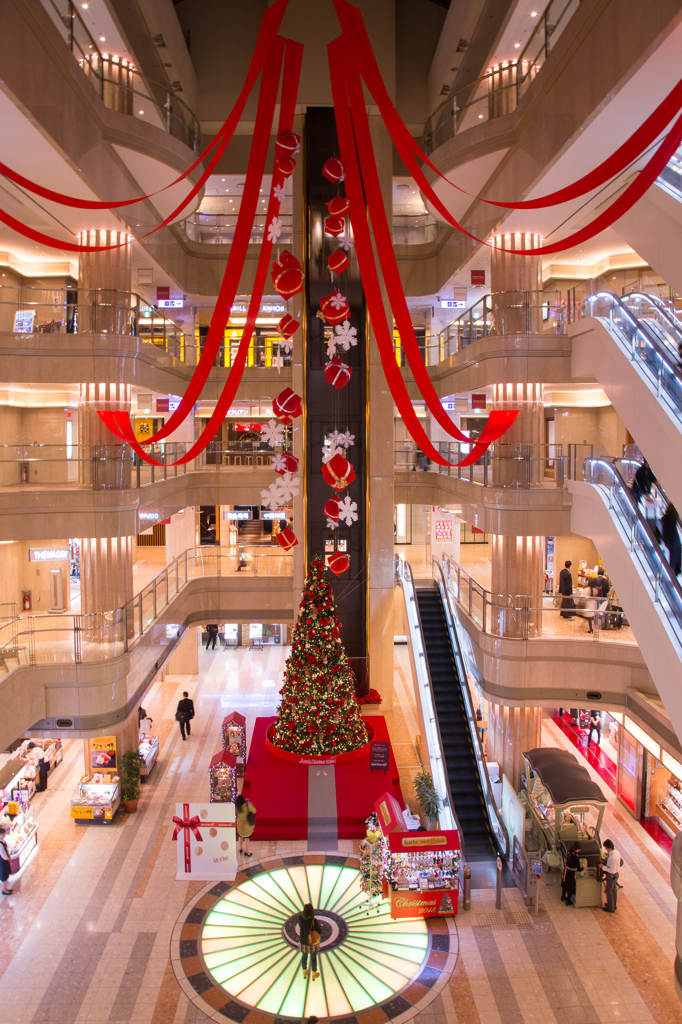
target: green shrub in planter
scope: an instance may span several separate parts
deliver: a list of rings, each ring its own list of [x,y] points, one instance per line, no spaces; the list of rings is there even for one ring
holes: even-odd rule
[[[414,777],[414,784],[415,792],[421,811],[427,819],[427,823],[430,829],[436,829],[438,826],[438,818],[441,802],[434,785],[431,773],[425,770],[423,770]]]
[[[140,754],[136,751],[129,751],[124,753],[120,760],[119,771],[121,782],[122,798],[124,802],[138,800],[140,796]]]

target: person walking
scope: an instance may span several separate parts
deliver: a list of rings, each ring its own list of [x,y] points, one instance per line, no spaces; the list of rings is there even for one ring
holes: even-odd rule
[[[656,478],[646,459],[644,459],[638,467],[634,475],[632,486],[632,494],[638,506],[641,502],[643,495],[650,496],[652,485],[656,482]]]
[[[593,732],[596,733],[596,741],[598,746],[600,745],[601,723],[601,717],[599,709],[592,709],[590,712],[590,725],[587,744],[587,748],[590,745]]]
[[[677,523],[678,516],[675,508],[669,501],[661,520],[661,538],[668,552],[668,560],[671,568],[675,576],[679,576],[682,568],[682,545]]]
[[[256,807],[240,793],[235,799],[236,819],[236,828],[239,839],[239,852],[244,853],[245,857],[251,857],[252,853],[249,850],[249,840],[255,828],[255,821]]]
[[[617,851],[612,841],[608,839],[603,843],[606,854],[606,858],[602,868],[605,879],[606,887],[606,906],[601,907],[604,912],[615,913],[617,908],[617,898],[619,871],[622,861],[619,851]]]
[[[611,584],[603,566],[599,566],[597,573],[597,584],[602,598],[608,598],[611,588]]]
[[[310,954],[312,973],[312,981],[316,980],[319,976],[317,959],[320,945],[320,933],[316,923],[312,904],[306,903],[299,918],[299,929],[300,949],[302,953],[302,965],[303,975],[305,979],[309,976],[308,961],[308,955]]]
[[[9,879],[12,873],[11,868],[10,857],[5,838],[7,830],[0,826],[0,879],[2,882],[2,895],[11,895],[13,891],[8,885]]]
[[[597,596],[599,592],[596,585],[591,585],[584,589],[585,597],[583,607],[577,613],[588,621],[588,631],[590,634],[594,633],[593,620],[597,612],[598,604]]]
[[[561,571],[559,577],[559,586],[558,593],[562,595],[561,608],[561,617],[568,618],[575,616],[575,603],[572,596],[573,592],[573,581],[570,569],[572,565],[571,561],[567,560],[564,567]]]
[[[212,649],[215,650],[216,642],[219,632],[219,628],[217,624],[208,624],[207,627],[208,638],[207,639],[207,650],[210,648],[212,643]]]
[[[562,893],[561,900],[565,902],[567,906],[575,906],[576,886],[576,873],[581,868],[579,856],[581,849],[581,844],[576,842],[572,846],[567,857],[562,880]]]
[[[183,698],[179,701],[176,712],[176,719],[179,723],[183,742],[191,733],[191,721],[195,715],[195,711],[193,702],[189,697],[187,691],[183,691]]]

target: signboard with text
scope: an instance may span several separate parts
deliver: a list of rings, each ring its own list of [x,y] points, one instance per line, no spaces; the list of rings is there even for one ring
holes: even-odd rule
[[[117,767],[116,742],[116,736],[104,736],[90,739],[91,759],[92,768],[101,771],[115,771]]]
[[[435,520],[435,540],[438,542],[452,542],[453,536],[453,525],[452,520]]]
[[[234,803],[175,803],[176,812],[172,820],[174,829],[171,838],[177,845],[177,867],[176,880],[187,879],[233,881],[238,869]]]
[[[390,742],[386,741],[373,741],[370,742],[370,758],[369,763],[370,771],[379,770],[383,770],[385,774],[389,770],[390,754]]]

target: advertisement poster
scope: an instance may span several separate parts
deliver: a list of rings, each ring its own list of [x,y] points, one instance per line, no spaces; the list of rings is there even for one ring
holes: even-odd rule
[[[177,803],[175,816],[171,819],[174,827],[171,838],[177,845],[177,867],[176,880],[191,879],[209,881],[214,879],[233,881],[238,870],[235,808],[233,803]]]
[[[93,769],[114,771],[117,767],[116,744],[116,739],[113,735],[112,736],[98,737],[90,740],[91,754],[91,764]]]
[[[36,314],[34,310],[29,310],[25,311],[19,311],[15,312],[14,325],[14,333],[33,333],[34,327],[34,323]]]
[[[452,542],[453,536],[453,525],[452,520],[441,520],[437,519],[435,522],[435,538],[436,542]]]

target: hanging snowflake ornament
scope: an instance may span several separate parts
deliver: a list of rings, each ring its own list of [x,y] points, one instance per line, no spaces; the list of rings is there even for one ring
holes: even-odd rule
[[[336,325],[334,329],[335,333],[334,336],[336,344],[340,345],[346,351],[357,345],[357,329],[351,325],[349,320],[345,320],[341,323]]]
[[[263,441],[272,448],[283,443],[285,430],[285,426],[274,419],[271,419],[261,426],[261,433]]]
[[[343,455],[344,449],[333,444],[323,446],[322,451],[322,460],[324,465],[331,460],[335,455],[339,454]]]
[[[289,472],[283,474],[279,483],[280,492],[282,493],[284,500],[288,502],[293,497],[298,496],[299,492],[299,477]]]
[[[283,185],[282,184],[274,186],[273,191],[273,196],[278,202],[282,202],[285,194]]]
[[[275,512],[280,504],[281,505],[285,499],[285,497],[280,486],[280,482],[276,481],[270,485],[267,489],[261,491],[261,504]]]
[[[328,340],[327,349],[327,355],[329,359],[335,358],[336,350],[336,337],[332,334]]]
[[[331,519],[327,518],[326,523],[327,528],[332,530],[337,529],[338,525],[338,522]]]
[[[355,244],[353,240],[349,238],[345,238],[338,237],[338,246],[346,251],[355,248]]]
[[[281,453],[272,459],[271,464],[276,473],[282,475],[286,473],[296,473],[299,467],[299,459],[289,453]]]
[[[326,438],[333,447],[340,448],[342,447],[346,449],[354,444],[355,436],[348,431],[342,433],[337,430],[335,430],[326,435]]]
[[[357,507],[357,503],[351,500],[350,496],[346,496],[343,500],[338,500],[339,520],[344,522],[350,527],[352,523],[358,520]]]
[[[287,355],[291,352],[293,348],[293,341],[291,337],[290,337],[278,342],[278,345],[281,351],[282,349]]]
[[[279,239],[282,231],[282,224],[281,219],[275,216],[268,227],[267,240],[274,243]]]

